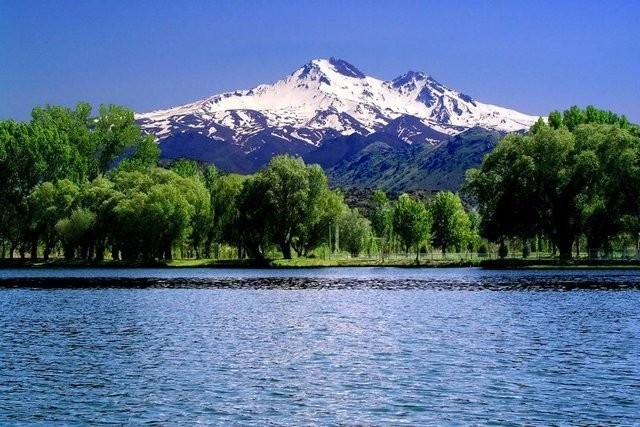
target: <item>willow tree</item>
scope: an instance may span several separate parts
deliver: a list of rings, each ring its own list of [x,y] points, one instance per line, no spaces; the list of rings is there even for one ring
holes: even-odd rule
[[[635,182],[633,165],[638,164],[637,151],[632,145],[635,129],[623,116],[591,108],[584,110],[573,107],[563,113],[551,112],[547,125],[539,120],[526,135],[508,134],[484,160],[480,168],[468,172],[465,188],[478,202],[483,234],[490,240],[503,242],[506,237],[528,238],[541,234],[548,236],[559,250],[561,259],[571,259],[574,241],[592,224],[603,224],[602,220],[623,214],[624,209],[616,209],[624,187],[630,195],[629,201],[636,197],[628,184]],[[629,170],[628,177],[620,181],[617,177]],[[616,232],[613,226],[607,228],[607,233]],[[627,164],[619,169],[618,164]],[[601,220],[595,220],[598,214]]]
[[[305,165],[303,159],[286,155],[273,157],[265,169],[261,170],[252,178],[245,182],[243,191],[240,195],[239,214],[243,229],[245,242],[251,243],[250,251],[259,257],[265,256],[262,248],[271,243],[279,247],[285,259],[291,259],[293,246],[300,255],[306,254],[320,243],[327,234],[328,227],[335,222],[340,212],[340,195],[329,190],[326,176],[318,165]]]
[[[583,210],[593,197],[593,185],[597,178],[598,160],[594,150],[584,146],[564,127],[557,129],[546,127],[531,135],[509,135],[502,140],[497,148],[486,157],[480,169],[469,173],[467,187],[478,200],[484,233],[490,240],[503,242],[506,237],[519,237],[524,240],[539,233],[549,236],[559,250],[561,259],[572,258],[572,245],[582,229]]]

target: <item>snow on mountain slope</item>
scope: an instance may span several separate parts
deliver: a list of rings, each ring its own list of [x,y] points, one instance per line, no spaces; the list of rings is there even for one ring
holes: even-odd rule
[[[523,130],[531,126],[538,118],[504,108],[479,102],[466,95],[446,87],[424,73],[410,72],[388,82],[365,75],[352,65],[343,60],[333,58],[313,60],[288,76],[272,84],[263,84],[252,89],[224,93],[178,107],[135,115],[144,130],[163,140],[180,133],[193,132],[213,140],[229,142],[242,148],[246,154],[274,139],[299,142],[320,146],[326,138],[355,133],[366,135],[376,132],[390,132],[407,143],[422,142],[435,143],[476,126],[504,132]]]

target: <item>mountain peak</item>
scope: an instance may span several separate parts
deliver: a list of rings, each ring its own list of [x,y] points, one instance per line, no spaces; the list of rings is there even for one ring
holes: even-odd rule
[[[337,58],[331,57],[328,61],[335,71],[343,75],[348,77],[352,77],[361,79],[366,77],[361,71],[351,64],[346,61]]]
[[[482,103],[442,85],[423,72],[410,71],[391,81],[386,81],[365,75],[353,65],[342,59],[333,57],[326,59],[313,59],[288,76],[273,83],[260,85],[252,89],[222,93],[187,105],[136,115],[145,132],[154,133],[160,140],[179,140],[190,135],[212,141],[229,143],[246,153],[257,150],[268,141],[278,140],[278,144],[303,144],[307,146],[320,146],[327,138],[354,133],[365,135],[382,132],[393,132],[406,142],[434,142],[477,125],[502,131],[514,131],[526,129],[534,123],[537,118],[504,108]]]
[[[417,80],[423,80],[428,78],[429,77],[426,73],[418,71],[411,71],[411,70],[407,72],[402,76],[409,78],[413,78]]]
[[[304,78],[311,74],[316,73],[326,76],[335,73],[347,77],[361,79],[366,77],[358,68],[344,60],[332,57],[328,59],[316,59],[312,60],[303,66],[300,70],[300,77]]]

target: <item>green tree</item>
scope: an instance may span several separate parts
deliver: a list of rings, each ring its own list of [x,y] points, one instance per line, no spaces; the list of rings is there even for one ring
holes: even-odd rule
[[[319,165],[311,165],[306,167],[306,171],[308,186],[306,192],[305,203],[301,218],[301,223],[292,241],[293,247],[299,256],[307,255],[309,251],[319,244],[318,240],[325,236],[320,229],[321,220],[323,215],[322,208],[322,202],[328,191],[328,181],[325,174]]]
[[[44,258],[48,259],[59,238],[56,228],[56,224],[61,220],[68,217],[71,213],[72,209],[76,207],[78,198],[80,191],[77,185],[68,180],[61,180],[56,183],[46,182],[40,184],[36,186],[28,198],[32,232],[43,243],[44,249]]]
[[[292,243],[299,257],[303,255],[308,256],[310,252],[327,240],[332,224],[336,224],[345,209],[341,194],[331,191],[328,186],[328,180],[324,172],[319,165],[310,165],[306,167],[309,184],[302,221]]]
[[[192,209],[190,217],[189,238],[191,245],[195,252],[196,258],[200,258],[201,254],[201,250],[213,224],[210,194],[202,181],[196,176],[190,177],[182,178],[176,183],[176,187],[179,188]]]
[[[336,231],[340,226],[341,219],[348,209],[348,207],[344,201],[344,196],[340,191],[334,190],[328,192],[322,202],[323,206],[322,210],[323,214],[321,220],[319,228],[323,232],[330,251],[332,254],[337,248],[335,240],[332,240],[332,237]]]
[[[567,127],[568,131],[572,131],[579,125],[585,123],[586,119],[584,112],[578,106],[573,106],[563,112],[562,124]]]
[[[193,160],[181,158],[174,162],[171,166],[171,170],[175,172],[182,177],[195,177],[204,180],[204,176],[197,162]]]
[[[184,240],[190,233],[189,227],[194,208],[189,204],[180,187],[171,183],[153,185],[142,209],[142,217],[144,218],[146,235],[145,243],[151,243],[151,247],[156,250],[155,255],[158,259],[173,260],[172,249],[175,244]]]
[[[99,174],[105,174],[117,158],[125,153],[126,148],[136,145],[144,139],[140,131],[139,127],[135,122],[133,111],[124,107],[112,104],[100,106],[98,117],[94,120],[92,135],[94,140],[95,154],[96,161],[90,172],[89,178],[94,179]]]
[[[634,134],[633,129],[626,125],[621,121],[614,125],[587,125],[581,126],[574,131],[576,138],[589,143],[597,153],[600,164],[600,178],[597,183],[597,195],[586,211],[587,235],[588,243],[591,248],[604,248],[606,253],[611,251],[611,243],[615,236],[624,232],[630,232],[637,236],[635,224],[640,224],[640,135]],[[600,113],[600,120],[608,121],[610,116],[606,113]],[[591,115],[598,114],[591,111]]]
[[[95,221],[95,215],[91,212],[83,208],[79,208],[72,211],[70,216],[59,221],[56,225],[56,230],[60,235],[63,245],[65,259],[73,259],[76,253],[79,248],[80,257],[87,258],[91,232]]]
[[[129,170],[149,170],[152,168],[157,166],[161,150],[158,145],[154,140],[152,136],[146,136],[141,139],[131,156],[125,159],[121,162],[120,167]]]
[[[523,153],[534,151],[530,146],[530,139],[520,135],[507,135],[485,159],[480,170],[472,169],[467,172],[467,179],[463,189],[476,199],[480,216],[480,233],[492,242],[500,242],[511,237],[529,238],[535,236],[540,230],[538,226],[538,213],[533,204],[533,194],[536,176],[536,166],[534,160],[531,156]],[[550,128],[540,128],[535,135],[545,132]]]
[[[370,219],[374,235],[378,237],[381,241],[381,253],[383,260],[386,248],[391,239],[391,235],[393,228],[393,208],[387,197],[386,193],[380,189],[376,189],[371,196],[371,210]]]
[[[47,105],[43,107],[37,107],[32,110],[30,126],[34,138],[40,141],[42,159],[47,163],[47,176],[43,177],[42,181],[54,181],[62,179],[68,179],[78,184],[85,179],[95,162],[95,149],[93,137],[89,129],[91,109],[89,104],[80,102],[73,111],[64,107]]]
[[[541,116],[534,124],[530,129],[530,132],[534,134],[536,133],[543,128],[547,127],[548,126],[547,124]]]
[[[475,210],[471,210],[468,212],[469,222],[469,237],[467,243],[467,249],[471,252],[477,251],[477,250],[481,244],[480,227],[480,215]]]
[[[340,236],[341,240],[341,246],[347,250],[351,255],[353,257],[358,257],[366,248],[372,237],[371,226],[369,220],[362,216],[357,209],[348,209],[341,219],[341,232]]]
[[[429,203],[429,210],[432,220],[431,237],[431,241],[434,246],[441,248],[443,255],[447,253],[448,249],[452,247],[460,248],[465,246],[471,235],[470,222],[469,218],[465,211],[459,196],[448,191],[439,192]]]
[[[423,203],[410,197],[408,194],[401,194],[393,208],[393,230],[401,241],[407,254],[411,246],[415,246],[416,252],[416,263],[419,259],[419,252],[421,243],[428,239],[431,227],[431,219]]]
[[[30,122],[0,121],[0,180],[5,186],[0,198],[0,239],[3,250],[8,243],[10,257],[17,249],[22,257],[30,248],[32,257],[36,258],[40,239],[48,240],[44,245],[48,256],[55,227],[45,223],[42,216],[46,209],[41,202],[47,195],[44,186],[31,200],[27,199],[36,187],[45,182],[57,183],[67,181],[80,185],[106,171],[129,146],[138,145],[132,158],[145,164],[158,153],[150,137],[143,137],[134,120],[133,112],[122,107],[115,106],[101,107],[99,117],[91,118],[91,107],[85,103],[79,103],[74,110],[57,106],[37,107],[33,109]]]
[[[549,115],[548,119],[548,123],[551,128],[557,129],[561,127],[563,123],[563,121],[562,114],[558,111],[552,111]]]
[[[105,252],[108,246],[115,243],[115,237],[118,231],[118,219],[115,210],[124,197],[124,194],[116,189],[113,181],[103,177],[100,177],[91,182],[88,182],[81,188],[80,201],[81,206],[94,214],[95,218],[93,230],[94,244],[93,252],[97,261],[102,261],[105,256]]]
[[[0,233],[9,244],[10,248],[9,252],[11,258],[16,249],[20,251],[20,256],[24,257],[29,247],[32,252],[32,257],[36,257],[38,238],[31,227],[27,198],[35,186],[42,181],[47,171],[48,166],[42,154],[42,138],[33,138],[30,125],[26,123],[19,123],[10,120],[0,122],[0,147],[0,181],[3,185],[3,189],[0,193],[0,199],[2,206],[1,224]]]
[[[225,243],[236,245],[240,242],[239,209],[238,211],[239,199],[246,177],[237,174],[219,175],[217,174],[213,175],[213,171],[209,171],[210,180],[209,189],[211,198],[213,222],[208,237],[208,247],[215,242],[215,258],[219,258],[219,248],[220,244]],[[244,203],[250,203],[247,199]]]
[[[543,128],[534,134],[522,135],[509,135],[502,140],[494,151],[487,156],[479,170],[469,172],[466,188],[478,201],[484,235],[491,240],[501,242],[509,236],[518,237],[523,241],[541,234],[548,236],[558,248],[562,259],[572,258],[572,245],[585,226],[585,210],[598,197],[597,185],[600,179],[599,138],[578,138],[565,127],[556,128]],[[577,125],[574,131],[579,133],[582,125]]]
[[[270,236],[275,244],[279,246],[285,259],[291,259],[291,248],[293,240],[299,234],[301,225],[305,222],[305,214],[309,209],[309,174],[302,159],[285,155],[274,157],[269,163],[267,167],[256,175],[256,180],[261,181],[261,185],[266,189],[266,201],[268,205],[266,210],[269,214]]]
[[[237,229],[239,233],[238,246],[238,254],[241,259],[245,253],[251,258],[261,260],[265,259],[267,247],[270,242],[270,223],[273,212],[271,209],[271,196],[267,194],[269,187],[269,182],[259,175],[250,177],[244,181],[242,189],[238,196],[237,201],[238,212]]]
[[[117,224],[114,236],[114,258],[122,258],[132,260],[141,258],[146,260],[157,259],[169,260],[173,258],[173,247],[182,243],[189,237],[192,230],[191,222],[197,207],[189,203],[192,191],[188,189],[189,184],[175,172],[158,168],[154,168],[147,172],[119,170],[113,175],[114,189],[122,194],[113,210]],[[201,197],[208,198],[204,187],[201,183],[198,191]]]
[[[284,155],[274,157],[265,169],[261,170],[244,183],[243,189],[238,198],[239,227],[242,231],[242,244],[250,256],[261,258],[265,257],[265,249],[271,244],[278,245],[285,259],[290,259],[292,255],[292,247],[301,255],[305,255],[319,245],[329,233],[327,229],[335,222],[340,210],[337,195],[329,190],[326,176],[320,167],[316,165],[306,166],[300,158]]]

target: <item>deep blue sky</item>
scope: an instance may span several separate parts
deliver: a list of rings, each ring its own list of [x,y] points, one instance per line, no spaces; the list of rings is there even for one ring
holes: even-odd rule
[[[410,70],[427,72],[442,83],[478,99],[533,114],[543,114],[575,104],[583,106],[591,104],[627,115],[633,121],[640,123],[640,1],[593,0],[559,1],[271,1],[128,1],[116,0],[54,1],[0,0],[0,118],[27,119],[33,106],[46,103],[73,106],[79,99],[95,104],[117,102],[140,112],[189,102],[227,90],[242,89],[277,80],[314,58],[334,56],[349,61],[367,74],[388,80]]]

